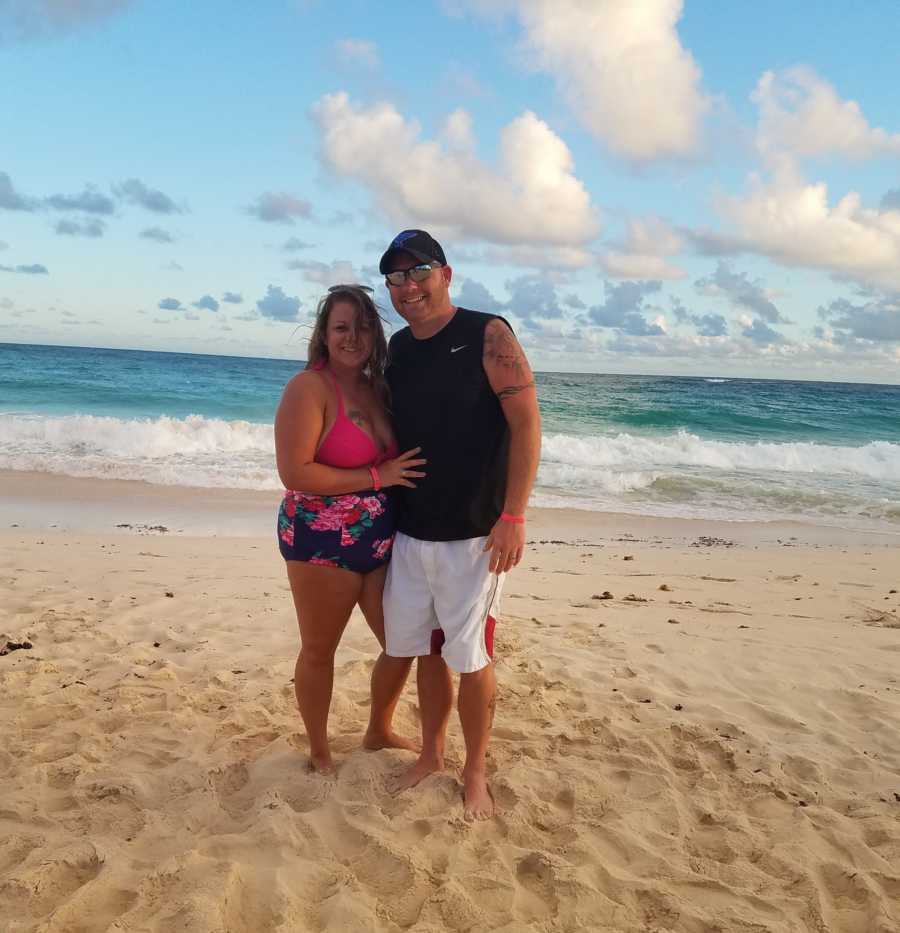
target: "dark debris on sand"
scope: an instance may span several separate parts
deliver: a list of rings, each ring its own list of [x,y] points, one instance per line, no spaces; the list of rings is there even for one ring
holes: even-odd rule
[[[134,530],[139,534],[158,533],[168,533],[169,529],[163,525],[151,525],[141,524],[119,523],[114,527],[123,529]]]
[[[7,641],[4,647],[0,647],[0,656],[4,656],[16,650],[28,650],[33,648],[32,642],[27,641],[19,642]]]

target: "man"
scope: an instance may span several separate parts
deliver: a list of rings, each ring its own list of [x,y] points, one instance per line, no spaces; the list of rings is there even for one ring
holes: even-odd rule
[[[399,780],[397,790],[408,788],[444,767],[444,741],[452,703],[452,683],[448,667],[459,673],[458,709],[467,751],[463,775],[465,815],[471,819],[489,819],[495,810],[486,774],[486,753],[493,717],[496,686],[492,660],[494,618],[505,573],[521,561],[525,542],[524,515],[540,454],[540,419],[532,371],[509,325],[500,317],[453,306],[448,292],[453,272],[438,241],[422,230],[405,230],[393,240],[379,263],[395,308],[410,325],[391,337],[387,378],[392,392],[391,408],[401,450],[420,446],[428,471],[415,488],[400,489],[400,518],[384,595],[387,655],[419,658],[418,683],[424,744],[418,760]]]

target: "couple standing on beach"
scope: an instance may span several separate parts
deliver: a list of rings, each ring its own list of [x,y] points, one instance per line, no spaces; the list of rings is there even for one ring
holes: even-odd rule
[[[364,746],[415,749],[419,746],[393,732],[390,721],[415,657],[423,743],[417,761],[400,776],[395,789],[407,789],[443,767],[445,735],[452,705],[451,669],[459,674],[458,709],[466,747],[463,786],[466,817],[485,820],[494,814],[487,777],[486,753],[494,712],[493,628],[504,574],[521,561],[525,543],[524,512],[537,469],[540,447],[540,420],[532,371],[518,342],[504,318],[453,306],[449,292],[452,270],[438,241],[422,230],[405,230],[393,240],[379,262],[395,309],[409,324],[387,342],[369,288],[357,285],[334,285],[320,304],[309,348],[307,369],[288,382],[275,421],[277,463],[286,491],[278,516],[278,534],[297,612],[301,642],[294,680],[298,705],[309,737],[312,768],[326,774],[334,770],[327,735],[335,652],[353,608],[358,604],[383,649],[372,671],[372,707]]]

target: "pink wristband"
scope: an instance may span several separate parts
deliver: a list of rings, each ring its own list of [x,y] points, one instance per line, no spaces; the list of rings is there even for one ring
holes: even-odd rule
[[[377,492],[381,487],[380,478],[377,470],[374,465],[370,465],[368,468],[372,482],[373,490]]]
[[[513,524],[521,525],[525,524],[525,516],[514,516],[506,512],[502,512],[500,516],[500,520]]]

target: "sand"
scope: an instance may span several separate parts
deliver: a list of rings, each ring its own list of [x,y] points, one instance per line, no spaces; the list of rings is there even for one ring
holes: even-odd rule
[[[797,526],[731,525],[533,511],[525,561],[508,579],[497,637],[499,700],[490,758],[498,816],[474,825],[463,820],[458,775],[463,749],[455,716],[449,736],[453,768],[396,797],[386,787],[411,754],[360,749],[376,643],[360,617],[353,617],[338,655],[331,725],[339,771],[335,780],[309,774],[291,680],[298,637],[284,571],[269,533],[271,495],[258,494],[245,527],[201,536],[236,494],[153,491],[138,502],[140,485],[82,482],[78,507],[68,507],[56,480],[7,476],[0,517],[0,644],[30,642],[0,658],[0,929],[7,931],[444,931],[779,931],[900,931],[900,539]],[[419,731],[413,684],[407,686],[396,721],[407,735]]]

